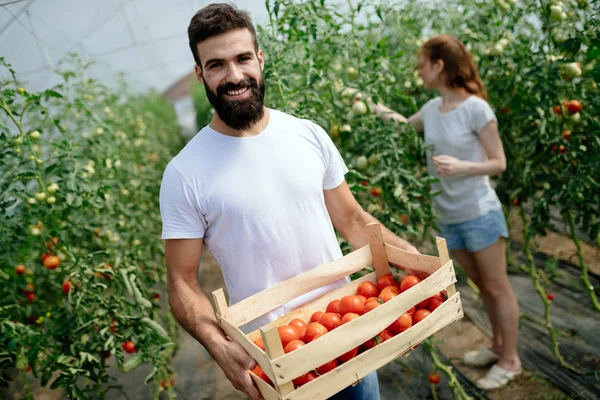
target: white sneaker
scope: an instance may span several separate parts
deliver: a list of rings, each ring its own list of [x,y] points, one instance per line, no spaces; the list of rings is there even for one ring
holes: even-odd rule
[[[496,354],[490,349],[486,347],[479,350],[470,351],[466,353],[463,357],[462,361],[465,365],[477,367],[483,367],[487,366],[496,362],[500,359],[500,356]]]
[[[512,380],[520,374],[522,373],[522,368],[516,371],[512,371],[499,367],[497,364],[492,366],[487,375],[476,382],[476,386],[484,390],[492,390],[501,388],[505,386]]]

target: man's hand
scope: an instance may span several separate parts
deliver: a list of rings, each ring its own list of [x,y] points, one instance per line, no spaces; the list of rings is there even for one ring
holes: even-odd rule
[[[256,363],[239,344],[231,341],[222,341],[219,345],[211,346],[211,355],[223,370],[227,378],[237,390],[244,392],[251,400],[262,400],[263,398],[254,383],[248,371],[256,368]]]

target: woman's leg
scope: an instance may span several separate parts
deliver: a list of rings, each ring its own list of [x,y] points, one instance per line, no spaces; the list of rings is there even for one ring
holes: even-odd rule
[[[451,255],[466,272],[468,277],[473,281],[480,290],[480,294],[492,328],[493,338],[491,349],[495,354],[500,354],[502,351],[502,334],[499,328],[499,321],[495,320],[494,319],[496,315],[493,308],[493,302],[486,290],[482,290],[481,278],[474,255],[465,249],[461,249],[450,251]]]
[[[521,368],[521,362],[517,353],[517,346],[519,323],[519,309],[517,300],[508,279],[505,251],[505,239],[501,237],[492,245],[482,250],[473,253],[480,279],[479,290],[486,293],[490,306],[488,311],[492,325],[496,325],[502,340],[500,359],[497,364],[504,369],[515,371]]]

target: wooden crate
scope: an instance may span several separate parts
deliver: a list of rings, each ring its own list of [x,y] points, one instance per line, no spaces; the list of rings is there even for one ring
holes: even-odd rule
[[[217,318],[222,328],[229,338],[242,346],[270,378],[274,384],[274,388],[251,372],[253,378],[263,397],[267,400],[326,399],[347,387],[355,384],[365,376],[402,355],[406,356],[418,344],[444,327],[463,316],[460,295],[455,289],[456,276],[444,239],[437,237],[438,257],[406,252],[383,242],[380,226],[376,223],[368,225],[370,244],[326,265],[321,266],[264,290],[228,308],[223,288],[213,292]],[[297,318],[308,322],[313,312],[325,310],[330,301],[355,293],[358,286],[365,281],[376,283],[378,278],[390,272],[388,261],[412,270],[430,273],[428,278],[379,307],[360,317],[336,328],[317,340],[287,354],[284,353],[277,328]],[[303,375],[359,346],[385,329],[411,307],[445,289],[448,299],[425,319],[405,331],[340,365],[335,369],[296,389],[292,380]],[[247,335],[237,328],[308,292],[340,279],[372,265],[376,268],[374,272],[326,294]],[[265,353],[252,342],[262,336],[266,349]]]

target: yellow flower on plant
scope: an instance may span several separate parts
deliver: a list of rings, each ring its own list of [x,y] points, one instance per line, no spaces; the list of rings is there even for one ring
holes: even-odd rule
[[[49,312],[47,312],[46,315],[47,318],[50,318],[51,317],[51,313]]]
[[[41,324],[44,320],[44,317],[42,316],[40,316],[36,321],[37,324]]]

